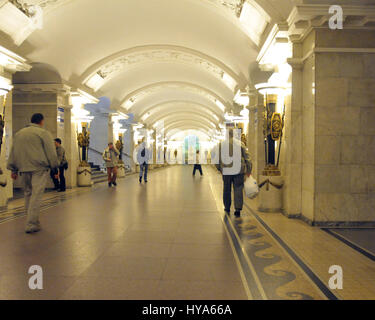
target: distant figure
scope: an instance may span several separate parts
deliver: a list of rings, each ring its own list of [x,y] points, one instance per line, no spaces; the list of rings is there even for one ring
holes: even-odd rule
[[[25,206],[27,213],[27,223],[25,233],[34,233],[39,232],[41,228],[39,220],[41,198],[44,192],[46,184],[49,178],[50,169],[54,170],[59,167],[59,163],[55,147],[52,136],[47,130],[43,129],[44,123],[44,116],[40,113],[32,115],[31,123],[26,128],[22,129],[15,135],[7,166],[8,169],[12,171],[12,179],[16,180],[20,174],[23,179],[25,199]]]
[[[148,181],[148,168],[149,164],[150,156],[149,152],[144,141],[141,141],[143,142],[139,145],[137,155],[137,160],[140,166],[140,171],[139,182],[142,183],[142,180],[144,174],[144,182],[147,183]]]
[[[245,145],[241,141],[240,139],[234,139],[234,134],[233,129],[229,129],[229,140],[223,141],[220,145],[220,150],[219,154],[220,158],[219,164],[216,165],[217,169],[223,174],[224,189],[223,194],[223,200],[226,214],[230,215],[232,186],[233,185],[234,192],[235,212],[235,217],[240,217],[243,206],[243,192],[245,179],[245,175],[250,176],[252,171],[252,166],[249,154]],[[229,156],[234,158],[233,163],[229,164],[225,161],[223,161],[222,152],[224,146],[229,152]],[[223,169],[234,167],[237,160],[238,161],[239,167],[237,172],[230,172],[228,175],[228,171]],[[236,159],[233,151],[236,144],[240,151],[240,159]]]
[[[199,149],[196,153],[196,162],[194,166],[193,175],[194,177],[196,173],[196,170],[199,170],[201,176],[203,176],[202,165],[201,167],[200,160],[200,152]]]
[[[68,163],[65,156],[65,150],[62,146],[62,140],[58,138],[54,140],[55,142],[56,149],[57,155],[59,162],[59,168],[54,170],[51,170],[51,177],[55,186],[55,190],[59,192],[65,192],[66,190],[66,182],[64,174],[64,171],[68,169]]]
[[[108,147],[104,150],[103,157],[103,158],[105,162],[108,175],[108,186],[112,188],[112,185],[117,186],[117,181],[116,183],[117,178],[117,174],[118,160],[120,154],[118,150],[117,150],[112,142],[109,142]]]

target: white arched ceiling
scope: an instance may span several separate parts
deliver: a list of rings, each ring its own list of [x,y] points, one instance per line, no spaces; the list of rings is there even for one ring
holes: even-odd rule
[[[218,104],[215,102],[219,100],[222,106],[228,106],[228,103],[220,96],[216,93],[208,89],[198,85],[186,82],[170,81],[172,82],[167,82],[155,83],[147,85],[127,95],[121,103],[121,106],[128,110],[130,112],[135,112],[137,109],[137,105],[141,104],[145,100],[151,96],[153,96],[164,93],[165,98],[170,96],[164,92],[172,91],[176,93],[178,92],[182,92],[185,94],[196,95],[201,97],[206,100],[210,101],[214,104]]]
[[[160,105],[174,101],[187,101],[192,103],[196,103],[200,105],[207,106],[207,110],[217,110],[216,112],[223,115],[225,110],[225,106],[218,106],[214,99],[210,99],[203,95],[199,94],[195,92],[190,92],[186,90],[179,88],[173,89],[171,88],[159,91],[153,94],[148,95],[139,101],[133,104],[130,109],[125,109],[127,113],[133,113],[138,121],[140,120],[139,115],[143,114],[153,106]]]
[[[121,103],[135,98],[135,103],[125,108],[137,116],[142,115],[152,107],[176,101],[187,101],[198,106],[206,106],[206,112],[217,110],[219,117],[232,102],[236,87],[242,89],[250,82],[249,73],[249,66],[255,62],[262,42],[273,23],[285,20],[293,5],[303,0],[105,0],[19,0],[22,2],[41,5],[45,13],[43,29],[35,31],[16,51],[30,60],[50,64],[59,71],[63,79],[73,86],[84,88],[84,84],[95,90],[101,89],[97,94],[110,97],[113,104],[119,107]],[[197,122],[187,121],[179,123],[182,128],[187,123],[197,126]],[[202,116],[196,107],[192,107],[197,111],[195,117]],[[198,125],[203,130],[202,123]]]
[[[173,114],[163,119],[164,123],[164,129],[167,130],[172,125],[182,125],[190,121],[197,123],[198,123],[203,126],[208,130],[215,130],[219,128],[215,125],[216,124],[205,118],[194,115],[185,116],[180,114]]]
[[[145,86],[144,85],[165,82],[188,82],[202,86],[214,92],[220,93],[220,94],[224,100],[229,101],[233,98],[233,93],[223,82],[201,68],[195,65],[194,66],[181,64],[172,62],[164,62],[162,63],[146,63],[131,69],[124,73],[119,74],[104,84],[100,91],[105,92],[107,96],[113,99],[120,97],[120,101],[133,92]]]
[[[199,128],[203,130],[208,133],[213,132],[217,129],[214,127],[210,127],[210,125],[205,121],[200,119],[196,119],[192,118],[194,119],[185,119],[178,121],[174,121],[165,125],[164,128],[164,132],[167,133],[172,129],[182,129],[191,126],[189,127],[194,126]]]
[[[184,139],[188,136],[196,136],[198,137],[200,141],[209,141],[210,137],[208,133],[198,129],[189,129],[179,130],[173,129],[175,130],[170,130],[167,136],[167,140],[174,141],[184,141]]]
[[[239,84],[242,88],[246,84],[246,80],[242,79],[231,69],[222,62],[201,52],[186,47],[166,45],[149,45],[139,47],[131,48],[114,54],[99,61],[85,71],[82,77],[82,82],[95,91],[99,90],[104,84],[121,73],[126,73],[127,71],[143,64],[168,63],[172,62],[198,68],[221,81],[233,92]]]
[[[193,123],[188,123],[185,125],[180,125],[173,127],[172,125],[165,133],[166,140],[169,140],[173,138],[170,138],[176,135],[181,135],[179,136],[183,137],[183,134],[188,135],[192,132],[190,131],[200,132],[206,136],[208,141],[211,137],[211,135],[210,131],[202,127],[201,125]]]
[[[176,1],[164,0],[125,0],[74,0],[60,6],[56,10],[52,10],[44,18],[44,25],[42,30],[37,30],[20,46],[19,51],[32,61],[42,61],[56,67],[64,78],[78,85],[85,72],[105,59],[134,48],[157,45],[185,48],[189,51],[199,53],[193,56],[209,57],[231,71],[241,79],[248,81],[248,65],[255,60],[258,52],[258,44],[254,43],[240,25],[237,17],[231,14],[227,14],[227,9],[223,6],[217,6],[213,1],[191,0],[180,0]]]
[[[214,122],[217,123],[223,122],[224,118],[217,110],[212,109],[208,106],[203,105],[186,101],[170,101],[172,102],[165,103],[159,104],[161,105],[152,106],[147,110],[143,113],[139,115],[140,121],[148,123],[150,122],[152,123],[156,122],[160,120],[164,117],[171,114],[171,113],[184,112],[189,114],[193,113],[197,113],[209,118]]]

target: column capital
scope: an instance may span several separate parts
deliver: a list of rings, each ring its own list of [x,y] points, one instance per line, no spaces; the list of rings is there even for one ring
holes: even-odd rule
[[[289,28],[288,35],[296,41],[301,40],[315,28],[328,28],[328,22],[332,15],[329,10],[333,4],[301,4],[294,7],[287,20]],[[343,9],[344,19],[344,28],[350,28],[350,27],[367,29],[368,28],[372,28],[375,20],[375,5],[339,5]],[[357,3],[357,1],[353,1],[353,3]]]
[[[287,58],[287,63],[294,69],[301,70],[303,67],[304,63],[302,58],[289,58],[288,60]]]

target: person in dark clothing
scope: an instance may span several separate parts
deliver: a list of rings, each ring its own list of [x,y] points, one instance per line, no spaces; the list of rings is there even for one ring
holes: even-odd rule
[[[201,176],[203,176],[202,165],[201,167],[200,160],[200,151],[198,150],[196,154],[197,154],[196,157],[196,162],[194,166],[193,175],[194,177],[195,175],[197,170],[199,170]]]
[[[56,150],[59,162],[59,167],[55,169],[51,170],[51,177],[55,186],[54,190],[56,190],[59,192],[65,192],[66,190],[66,182],[64,174],[64,171],[68,168],[68,164],[66,160],[65,154],[65,150],[62,146],[62,140],[58,138],[54,140],[55,142]]]

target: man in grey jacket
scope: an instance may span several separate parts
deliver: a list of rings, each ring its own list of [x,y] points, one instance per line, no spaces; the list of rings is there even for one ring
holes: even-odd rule
[[[15,181],[20,174],[23,179],[25,199],[25,206],[27,213],[27,218],[26,233],[34,233],[40,231],[40,224],[39,219],[41,199],[45,189],[46,184],[49,178],[49,172],[51,169],[55,170],[59,165],[55,147],[52,136],[47,130],[43,129],[44,121],[44,116],[41,114],[34,114],[29,125],[25,128],[20,130],[15,136],[9,158],[7,168],[12,171],[12,177]]]

